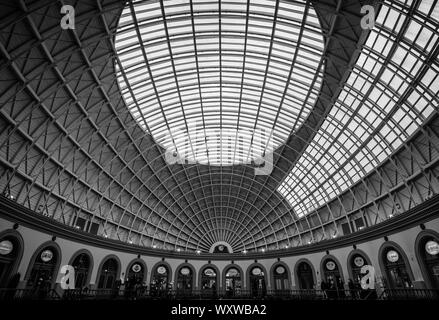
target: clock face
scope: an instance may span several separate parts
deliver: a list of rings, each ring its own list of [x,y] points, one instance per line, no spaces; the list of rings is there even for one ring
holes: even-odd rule
[[[45,250],[41,253],[41,257],[40,255],[42,261],[44,262],[48,262],[52,260],[53,256],[53,252],[50,250]]]
[[[389,250],[387,253],[387,260],[390,262],[397,262],[399,260],[399,256],[398,252],[397,252],[394,250]]]
[[[284,274],[285,270],[286,269],[282,266],[278,266],[276,269],[276,273],[279,274]]]
[[[190,273],[190,269],[186,267],[183,267],[180,271],[181,274],[184,275],[189,275]]]
[[[132,267],[132,271],[136,273],[140,272],[142,268],[141,265],[136,263],[136,265],[135,263]]]
[[[164,266],[160,266],[159,268],[158,266],[157,272],[160,274],[166,274],[167,272],[166,268]]]
[[[229,269],[226,275],[228,277],[235,277],[239,275],[239,271],[237,269],[233,268],[232,268],[230,269]]]
[[[332,271],[335,270],[336,266],[335,262],[331,261],[328,261],[326,264],[327,271],[328,270]]]
[[[210,268],[206,268],[208,269],[205,269],[204,274],[207,276],[216,276],[216,274],[214,270]]]
[[[435,241],[431,240],[433,241],[428,241],[425,246],[426,252],[431,255],[437,255],[439,252],[439,244]]]
[[[360,267],[362,267],[364,264],[364,259],[361,257],[357,256],[356,258],[355,256],[354,262],[355,266]]]
[[[12,252],[13,250],[13,244],[9,240],[5,240],[0,242],[0,255],[6,255]]]
[[[218,247],[219,251],[224,251],[224,245],[221,245]]]
[[[253,275],[260,275],[262,274],[262,270],[259,268],[257,267],[253,269],[252,272]]]

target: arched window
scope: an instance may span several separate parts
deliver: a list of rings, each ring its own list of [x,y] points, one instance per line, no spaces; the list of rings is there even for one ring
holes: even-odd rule
[[[218,282],[218,277],[217,273],[214,268],[208,267],[207,267],[202,270],[201,279],[201,288],[205,294],[206,293],[216,294],[217,290]]]
[[[277,291],[286,291],[290,289],[288,272],[287,270],[283,265],[279,264],[280,265],[275,266],[273,270],[274,288]]]
[[[321,284],[321,289],[326,290],[327,295],[329,299],[336,298],[341,298],[345,297],[344,285],[338,265],[332,258],[326,258],[323,263],[323,279],[325,282]]]
[[[383,250],[381,258],[384,264],[387,282],[387,286],[392,289],[398,289],[411,288],[412,286],[411,280],[403,257],[401,253],[396,247],[388,246]]]
[[[432,289],[439,289],[439,239],[434,236],[429,235],[424,237],[420,240],[418,249],[422,261],[419,262],[423,264],[428,277],[427,281],[428,280]]]
[[[19,241],[15,237],[11,236],[6,236],[0,239],[0,288],[7,287],[10,283],[14,266],[15,263],[21,249]],[[14,286],[18,285],[18,282],[19,281],[14,281],[17,282]]]
[[[350,262],[350,267],[352,272],[353,282],[358,288],[360,286],[361,278],[364,277],[364,273],[362,276],[361,272],[361,268],[365,265],[367,265],[367,260],[360,254],[356,253],[352,255]]]
[[[159,264],[155,269],[151,278],[151,286],[150,284],[151,294],[154,295],[160,293],[166,292],[168,288],[169,284],[170,271],[166,264]]]
[[[339,269],[337,263],[333,260],[329,258],[324,261],[323,267],[324,273],[324,279],[331,287],[332,283],[335,286],[341,277]]]
[[[129,269],[127,272],[127,280],[129,284],[130,288],[131,287],[137,284],[142,284],[144,280],[145,270],[144,266],[141,262],[137,261],[135,261],[135,262],[131,264]]]
[[[225,282],[226,294],[229,296],[239,295],[241,291],[242,286],[241,275],[240,271],[236,268],[234,267],[230,267],[225,274]]]
[[[182,295],[189,295],[192,293],[193,287],[192,289],[193,283],[193,272],[191,268],[187,266],[182,266],[178,272],[177,279],[177,294]]]
[[[305,290],[313,289],[315,284],[314,285],[314,280],[312,268],[307,262],[301,261],[297,267],[297,272],[298,284],[300,289]]]
[[[113,289],[115,286],[117,280],[117,276],[119,265],[117,260],[113,258],[108,258],[102,266],[100,271],[100,275],[98,283],[98,289]]]
[[[249,280],[250,278],[250,287],[251,295],[254,297],[258,297],[265,296],[266,294],[266,286],[265,273],[260,267],[256,266],[250,270]]]
[[[81,288],[87,285],[88,275],[90,271],[90,259],[89,255],[85,253],[80,253],[74,260],[72,264],[73,267],[75,271],[75,287],[77,288]]]
[[[56,269],[59,257],[58,250],[51,246],[47,246],[42,249],[38,252],[31,270],[27,285],[28,288],[43,289],[47,290],[51,289],[53,284],[56,279],[54,279]]]

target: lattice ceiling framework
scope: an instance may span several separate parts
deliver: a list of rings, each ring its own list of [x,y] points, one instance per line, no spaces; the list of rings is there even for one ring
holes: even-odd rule
[[[439,68],[439,1],[383,1],[376,24],[371,32],[360,28],[360,5],[358,1],[249,1],[232,1],[245,6],[247,11],[230,11],[231,2],[224,2],[206,18],[223,21],[200,32],[212,33],[221,49],[212,49],[209,43],[187,61],[190,44],[207,37],[193,36],[203,1],[75,1],[76,27],[73,31],[59,28],[61,1],[21,1],[0,5],[0,193],[55,221],[74,226],[78,216],[99,224],[99,235],[135,244],[160,249],[208,252],[213,244],[222,241],[229,243],[234,252],[282,249],[330,239],[342,233],[342,225],[347,223],[351,232],[374,225],[416,206],[438,192],[439,126],[438,114]],[[246,130],[265,123],[273,128],[275,144],[274,169],[269,176],[254,176],[254,166],[246,159],[220,152],[226,162],[207,165],[208,155],[202,152],[197,164],[166,164],[163,151],[173,140],[160,134],[165,119],[183,126],[187,119],[171,112],[176,109],[203,120],[199,113],[205,107],[214,128],[240,129],[239,118]],[[140,46],[138,30],[134,25],[148,22],[152,17],[135,11],[146,6],[157,8],[155,26],[166,26],[157,41],[165,46],[156,62],[173,54],[175,64],[164,69],[174,85],[160,82],[160,65],[149,59],[152,37]],[[266,52],[253,61],[257,48],[249,49],[247,70],[243,61],[237,63],[242,70],[232,68],[232,42],[236,41],[245,50],[245,42],[261,33],[266,45],[274,38],[273,47],[287,40],[297,43],[296,58],[274,51],[282,48],[260,47]],[[124,50],[143,49],[141,63],[151,62],[153,80],[145,83],[145,91],[156,85],[157,93],[147,96],[163,103],[149,103],[141,98],[134,103],[144,80],[135,79],[136,72],[126,63]],[[254,19],[266,27],[232,37],[227,15],[234,15],[242,28]],[[283,40],[280,29],[288,27],[281,14],[293,7],[296,12],[291,31]],[[251,87],[245,87],[241,79],[253,75],[262,98],[250,100]],[[134,42],[124,47],[117,42],[125,21]],[[206,72],[180,73],[179,66],[189,66],[206,63]],[[203,61],[210,49],[215,51],[221,62],[215,65]],[[295,87],[283,73],[291,70],[295,78],[304,75],[303,81]],[[170,7],[176,16],[169,19],[161,19]],[[272,66],[277,62],[284,66],[277,76]],[[210,90],[210,81],[219,82],[219,91]],[[306,63],[302,53],[310,51],[312,63]],[[165,86],[171,87],[172,101],[166,99]],[[145,120],[134,106],[147,109]],[[194,145],[208,151],[202,141],[193,140]],[[256,10],[267,5],[263,20]],[[176,47],[180,36],[184,38],[179,55]],[[317,18],[323,38],[316,36]],[[307,41],[311,37],[317,42],[313,48]],[[195,96],[195,90],[208,94]],[[306,64],[308,73],[300,73]]]

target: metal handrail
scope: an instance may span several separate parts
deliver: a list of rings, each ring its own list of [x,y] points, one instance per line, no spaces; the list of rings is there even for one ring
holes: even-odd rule
[[[59,294],[53,289],[46,290],[46,289],[31,288],[25,289],[0,288],[0,300],[60,300],[61,298]]]
[[[301,290],[248,290],[244,289],[230,290],[216,290],[212,289],[206,290],[195,290],[185,289],[169,290],[163,289],[153,290],[142,287],[133,289],[84,289],[62,290],[61,296],[56,290],[22,289],[4,289],[0,288],[0,300],[111,300],[115,299],[120,300],[161,299],[174,300],[172,299],[205,300],[218,299],[222,300],[237,299],[292,300],[439,300],[439,290],[427,289],[384,289],[379,296],[375,290],[360,290],[356,289],[346,290],[342,289],[322,290],[317,289]]]

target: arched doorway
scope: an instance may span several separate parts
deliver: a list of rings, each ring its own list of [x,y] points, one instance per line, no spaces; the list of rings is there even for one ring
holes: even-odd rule
[[[242,284],[242,278],[241,272],[238,268],[234,267],[229,267],[225,273],[225,282],[226,296],[232,296],[239,295],[241,294]]]
[[[201,288],[203,295],[205,295],[216,296],[219,282],[218,281],[218,272],[212,267],[208,266],[201,270]]]
[[[140,261],[136,260],[136,261],[131,262],[126,273],[127,275],[127,281],[130,287],[131,286],[140,285],[144,283],[145,277],[146,269],[144,264]]]
[[[368,264],[367,260],[362,254],[358,253],[354,253],[351,257],[349,262],[349,266],[351,270],[352,280],[354,285],[359,288],[360,287],[361,279],[365,276],[361,272],[362,267]]]
[[[17,264],[17,259],[21,257],[22,247],[20,242],[15,236],[7,235],[0,238],[0,288],[6,288],[4,287],[14,288],[18,285],[19,279],[19,275],[17,274],[14,276],[15,268]],[[13,275],[14,279],[12,279]]]
[[[274,285],[274,289],[276,292],[276,294],[285,294],[289,291],[290,287],[289,282],[289,272],[287,268],[283,265],[281,264],[276,264],[272,269],[273,281]]]
[[[382,250],[381,259],[384,266],[386,276],[386,280],[385,287],[393,289],[405,289],[413,287],[408,268],[406,264],[405,260],[400,250],[394,246],[389,245]]]
[[[345,297],[344,284],[339,266],[337,262],[331,257],[330,257],[323,260],[322,268],[323,272],[322,276],[323,276],[321,289],[325,291],[329,299],[336,298],[341,298]]]
[[[192,293],[194,281],[194,272],[192,268],[187,265],[183,265],[183,266],[179,268],[177,275],[177,283],[176,287],[177,295],[182,296],[190,296]]]
[[[170,269],[166,264],[162,263],[161,263],[153,270],[153,274],[151,278],[150,290],[150,294],[153,296],[160,295],[167,293],[170,285]]]
[[[56,273],[59,266],[60,256],[58,248],[54,245],[45,245],[37,249],[36,253],[31,261],[33,261],[28,278],[27,284],[27,288],[33,291],[37,291],[42,294],[46,293],[52,288],[54,283],[56,279]]]
[[[254,266],[254,267],[250,269],[249,279],[250,291],[252,297],[262,297],[266,295],[266,283],[265,274],[264,270],[260,267],[258,266]]]
[[[80,289],[88,285],[91,262],[91,260],[89,254],[85,253],[81,253],[76,256],[71,264],[75,271],[75,288]]]
[[[297,276],[299,289],[304,290],[308,290],[313,289],[315,284],[314,281],[313,271],[311,266],[307,262],[303,261],[298,264],[297,269]]]
[[[439,290],[439,236],[435,232],[431,231],[425,231],[421,233],[416,242],[417,243],[416,250],[418,261],[420,265],[423,272],[426,283],[429,288]]]
[[[119,270],[119,262],[114,258],[107,258],[101,267],[101,268],[99,272],[98,289],[113,289],[115,288]]]

